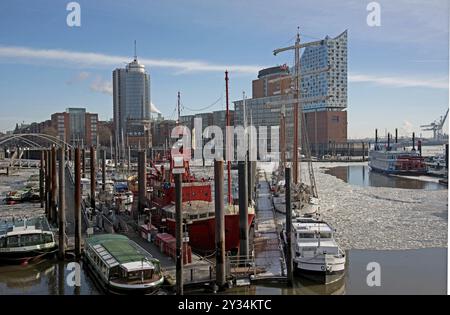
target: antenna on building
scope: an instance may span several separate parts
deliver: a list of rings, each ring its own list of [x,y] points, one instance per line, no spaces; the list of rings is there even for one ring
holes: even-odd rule
[[[134,40],[134,61],[137,61],[137,53],[136,44],[136,40]]]

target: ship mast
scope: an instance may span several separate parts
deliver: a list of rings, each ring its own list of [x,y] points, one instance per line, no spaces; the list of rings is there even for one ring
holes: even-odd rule
[[[297,31],[297,36],[295,44],[292,46],[276,49],[273,52],[274,55],[290,50],[295,50],[295,59],[294,94],[295,92],[294,99],[295,102],[294,107],[294,136],[293,159],[293,180],[295,184],[299,183],[300,172],[299,167],[298,149],[299,145],[299,133],[301,122],[301,118],[299,121],[299,115],[302,111],[302,105],[300,101],[301,97],[300,80],[300,49],[305,47],[312,46],[323,45],[325,41],[323,40],[305,43],[301,44],[299,31]]]
[[[178,90],[177,101],[177,125],[180,125],[180,111],[181,113],[180,106],[180,93]]]
[[[226,128],[228,131],[230,124],[229,103],[228,80],[228,71],[225,71],[226,96]],[[231,163],[230,159],[231,157],[230,156],[227,162],[227,180],[228,200],[228,204],[232,205],[231,184]],[[230,145],[229,132],[227,132],[226,142],[227,146],[227,152],[230,152]]]

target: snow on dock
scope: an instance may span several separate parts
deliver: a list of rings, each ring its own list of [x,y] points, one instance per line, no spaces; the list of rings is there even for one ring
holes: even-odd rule
[[[257,274],[256,279],[273,278],[284,276],[285,264],[281,242],[277,228],[276,220],[272,203],[270,189],[269,185],[265,178],[264,173],[259,176],[255,225],[254,247],[255,263],[257,267],[264,268],[264,272]]]

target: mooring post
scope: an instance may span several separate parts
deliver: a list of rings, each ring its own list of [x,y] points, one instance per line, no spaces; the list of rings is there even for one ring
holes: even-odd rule
[[[65,149],[63,145],[60,149],[59,170],[59,207],[58,212],[59,244],[59,256],[60,260],[64,260],[65,256],[65,223],[66,219],[65,218]]]
[[[449,157],[449,144],[446,144],[445,147],[445,158],[446,168],[448,171]]]
[[[286,249],[287,249],[286,254],[286,259],[287,275],[288,285],[291,286],[293,285],[293,266],[292,243],[292,221],[291,198],[291,168],[285,168],[285,191],[286,213],[286,236],[287,240]]]
[[[177,295],[183,295],[183,268],[182,253],[183,241],[182,210],[182,174],[174,174],[175,188],[175,198],[176,234],[176,291]]]
[[[250,160],[250,153],[248,150],[247,153],[247,192],[248,204],[251,204],[252,200],[252,166]]]
[[[375,129],[375,151],[379,150],[378,149],[378,131],[379,130]]]
[[[224,211],[224,164],[223,160],[214,160],[215,202],[215,224],[216,222],[215,231],[216,255],[216,284],[220,289],[224,286],[226,281],[225,260],[225,222]]]
[[[44,151],[45,163],[45,170],[44,168],[45,174],[45,187],[44,185],[45,191],[45,214],[47,219],[49,218],[50,198],[50,178],[49,153],[48,149]]]
[[[365,144],[366,143],[362,142],[362,160],[364,163],[365,159]]]
[[[51,162],[52,172],[51,170],[52,177],[51,182],[52,180],[52,187],[51,212],[50,210],[51,217],[51,221],[54,225],[57,221],[57,211],[56,207],[57,207],[56,203],[57,187],[57,172],[56,147],[52,145],[51,154]]]
[[[44,180],[45,182],[44,173],[45,173],[44,168],[44,151],[41,151],[40,161],[39,176],[39,185],[40,203],[40,207],[43,208],[44,208],[45,195],[44,190]]]
[[[142,150],[138,152],[138,170],[139,168],[138,175],[138,209],[137,214],[143,213],[146,206],[146,150]]]
[[[52,163],[51,154],[51,147],[48,151],[48,174],[49,178],[48,183],[49,181],[48,192],[48,207],[47,218],[51,223],[51,219],[52,197],[52,170],[51,161]]]
[[[96,208],[95,207],[95,201],[96,181],[96,153],[95,149],[92,145],[90,148],[90,202],[92,210],[92,213],[95,213]],[[79,147],[78,150],[79,152]]]
[[[240,256],[247,260],[248,257],[249,250],[248,237],[248,207],[247,174],[247,170],[246,161],[238,161],[238,172],[239,194],[239,210],[240,244]]]
[[[75,150],[75,163],[74,172],[75,181],[74,186],[75,184],[74,195],[74,208],[75,214],[74,212],[75,222],[75,254],[78,259],[81,255],[81,178],[80,155],[80,149],[78,146]],[[93,147],[91,147],[91,155],[93,150]],[[91,183],[93,177],[91,172]],[[91,171],[92,169],[92,159],[91,161]]]
[[[82,178],[85,178],[86,176],[86,151],[84,147],[81,151],[81,155],[82,171]]]
[[[105,150],[101,150],[102,169],[102,191],[105,191],[106,189],[106,152]]]
[[[129,144],[128,149],[128,162],[127,164],[128,168],[128,172],[132,171],[131,170],[131,148]]]

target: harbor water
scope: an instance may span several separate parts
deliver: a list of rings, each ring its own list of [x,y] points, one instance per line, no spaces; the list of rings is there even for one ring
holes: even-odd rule
[[[352,185],[356,185],[366,187],[370,186],[373,187],[382,187],[406,189],[438,190],[442,190],[447,189],[445,185],[439,184],[437,179],[423,176],[419,179],[413,179],[415,178],[396,176],[390,175],[390,176],[370,171],[368,165],[349,165],[347,166],[338,166],[327,169],[325,173],[336,177]]]
[[[338,242],[347,253],[347,264],[345,277],[340,281],[330,285],[321,285],[296,277],[293,289],[280,282],[269,283],[233,288],[222,293],[245,295],[265,294],[269,295],[288,294],[445,294],[447,274],[447,207],[448,203],[446,187],[442,186],[435,182],[373,174],[368,170],[367,163],[314,163],[314,169],[321,202],[321,211],[326,221],[337,229],[336,236]],[[79,294],[84,295],[105,294],[97,286],[87,269],[81,268],[80,287],[74,286],[74,267],[67,262],[61,263],[54,259],[35,264],[20,266],[0,266],[0,294],[67,295]],[[38,213],[43,211],[38,204],[23,203],[12,206],[0,204],[0,216],[20,215]],[[29,171],[20,176],[2,177],[0,192],[4,193],[14,185],[18,187],[29,177]],[[367,280],[370,273],[368,263],[377,263],[380,267],[380,286],[369,286]],[[211,293],[201,290],[193,293],[204,294]],[[283,214],[276,214],[280,222]]]
[[[348,294],[446,294],[447,248],[429,248],[427,249],[391,251],[363,250],[351,250],[347,252],[347,271],[343,280],[330,285],[322,285],[296,277],[292,289],[281,283],[258,285],[253,285],[246,287],[238,287],[227,290],[223,294],[255,295],[264,294],[268,295],[291,294],[307,295],[312,294],[331,294],[335,295]],[[41,295],[95,295],[104,293],[93,280],[87,269],[81,267],[81,287],[72,286],[75,280],[72,266],[68,262],[62,263],[55,260],[49,260],[35,265],[21,266],[0,266],[0,295],[14,294]],[[368,286],[367,281],[368,274],[367,265],[372,262],[377,262],[380,266],[380,286]],[[203,290],[190,293],[201,294],[209,293]]]

